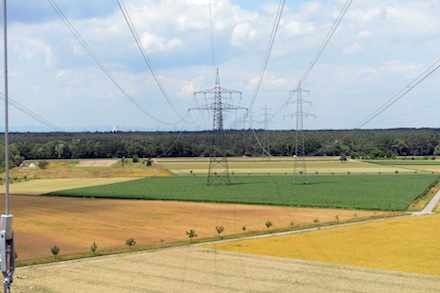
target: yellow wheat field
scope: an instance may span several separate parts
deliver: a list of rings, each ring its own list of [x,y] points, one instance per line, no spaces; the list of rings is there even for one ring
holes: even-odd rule
[[[223,250],[246,253],[300,259],[342,264],[389,270],[436,275],[440,277],[440,215],[427,215],[423,216],[411,216],[404,218],[380,221],[308,232],[299,233],[290,235],[239,241],[209,245],[208,247]]]
[[[402,172],[414,172],[414,168],[404,168],[397,166],[379,165],[361,161],[355,161],[351,160],[343,162],[336,158],[327,159],[307,158],[307,172],[310,174],[329,174],[333,173],[338,174],[356,173],[360,174],[365,173],[394,173],[395,171]],[[231,158],[228,162],[229,171],[234,174],[265,174],[269,173],[274,174],[289,174],[293,173],[294,163],[294,158],[290,157],[283,157],[282,159],[278,158],[273,159],[237,158]],[[155,159],[156,163],[166,168],[175,174],[181,175],[200,174],[206,174],[208,170],[209,162],[206,158],[182,159],[177,159],[173,160],[160,158],[162,159]]]
[[[59,190],[87,187],[91,186],[102,185],[133,180],[133,178],[123,177],[116,177],[112,178],[71,178],[49,179],[42,179],[19,182],[20,183],[14,183],[10,185],[10,194],[33,195],[39,195]],[[0,194],[5,194],[5,187],[3,184],[0,188]]]

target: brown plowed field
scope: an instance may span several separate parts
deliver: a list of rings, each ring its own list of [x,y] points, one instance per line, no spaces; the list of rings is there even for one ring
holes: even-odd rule
[[[364,219],[368,217],[385,215],[387,213],[362,211],[300,208],[267,206],[215,204],[184,202],[96,199],[31,196],[19,196],[13,195],[10,200],[11,204],[10,210],[14,213],[14,227],[18,261],[51,256],[50,247],[56,245],[60,247],[60,257],[67,254],[86,253],[90,252],[90,245],[96,241],[99,250],[125,249],[125,241],[129,238],[134,238],[137,242],[136,247],[159,246],[178,241],[188,241],[186,231],[193,229],[198,233],[198,239],[217,237],[216,226],[224,226],[223,236],[243,233],[243,226],[247,227],[245,232],[266,231],[266,221],[274,223],[270,230],[299,226],[314,225],[314,220],[319,218],[319,224],[337,222],[336,217],[341,221]],[[1,204],[5,201],[0,197]]]

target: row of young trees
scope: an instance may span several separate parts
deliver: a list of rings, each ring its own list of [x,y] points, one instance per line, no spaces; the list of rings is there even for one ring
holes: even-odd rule
[[[25,159],[62,159],[131,157],[136,154],[139,158],[158,157],[205,157],[211,155],[213,134],[208,131],[205,132],[130,132],[108,133],[92,132],[70,133],[10,133],[10,158],[12,166],[17,166]],[[404,156],[425,156],[440,155],[440,129],[389,129],[387,130],[322,130],[304,131],[306,154],[317,156],[345,156],[369,158]],[[228,156],[263,156],[263,148],[273,156],[290,156],[295,154],[295,131],[227,130],[225,134],[225,151]],[[0,164],[4,166],[4,142],[0,147]]]

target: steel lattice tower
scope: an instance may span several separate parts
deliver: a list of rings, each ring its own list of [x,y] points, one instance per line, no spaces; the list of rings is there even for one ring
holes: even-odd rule
[[[266,103],[264,108],[263,108],[259,110],[264,111],[262,115],[264,117],[263,122],[263,144],[262,156],[271,156],[270,153],[268,133],[267,134],[269,127],[269,123],[273,123],[274,122],[270,120],[273,118],[273,115],[270,115],[269,112],[272,109],[267,107]]]
[[[202,106],[189,109],[190,110],[208,110],[213,111],[213,121],[212,144],[212,148],[210,156],[207,185],[213,184],[217,180],[222,180],[225,184],[230,184],[229,172],[226,154],[225,140],[223,120],[223,112],[226,110],[233,110],[246,109],[241,107],[233,105],[223,102],[223,94],[229,94],[229,98],[232,99],[232,94],[240,94],[240,99],[242,93],[238,91],[222,88],[220,82],[219,71],[217,67],[215,84],[214,88],[209,89],[193,93],[196,97],[197,94],[203,94],[206,100],[208,95],[213,95],[213,102]]]
[[[296,91],[297,97],[296,102],[297,106],[297,110],[294,116],[296,116],[295,146],[294,167],[292,183],[295,184],[308,184],[306,169],[305,157],[304,134],[303,127],[304,117],[315,116],[315,115],[309,113],[303,112],[303,103],[311,103],[308,101],[303,99],[302,95],[303,91],[309,93],[309,91],[301,89],[301,84],[299,84],[298,88],[290,94],[293,95]]]

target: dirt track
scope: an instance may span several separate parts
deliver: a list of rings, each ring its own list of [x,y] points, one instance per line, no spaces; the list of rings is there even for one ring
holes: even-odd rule
[[[160,250],[153,252],[143,252],[99,258],[17,269],[15,280],[12,286],[13,292],[189,292],[347,292],[433,292],[440,288],[440,278],[426,275],[410,274],[307,261],[224,252],[193,246]]]
[[[80,161],[77,165],[77,167],[109,167],[118,161],[114,159],[110,159],[108,160],[84,160]]]

